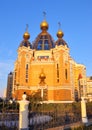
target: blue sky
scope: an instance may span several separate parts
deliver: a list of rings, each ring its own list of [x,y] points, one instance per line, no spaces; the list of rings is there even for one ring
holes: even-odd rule
[[[49,24],[49,29],[48,31],[52,36],[54,40],[57,40],[56,34],[58,30],[58,22],[61,22],[61,28],[64,33],[64,35],[63,39],[68,43],[70,50],[71,57],[78,63],[84,64],[86,66],[87,72],[87,76],[88,76],[92,75],[92,23],[92,0],[1,0],[0,3],[0,96],[4,95],[3,94],[3,90],[6,88],[7,84],[7,76],[10,71],[13,71],[14,63],[17,57],[17,50],[20,43],[23,39],[23,33],[25,32],[26,24],[30,25],[28,30],[31,36],[30,41],[32,43],[40,32],[40,24],[43,20],[43,11],[47,12],[46,13],[46,19]]]

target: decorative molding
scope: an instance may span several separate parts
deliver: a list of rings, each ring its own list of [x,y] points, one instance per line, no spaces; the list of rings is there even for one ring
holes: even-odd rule
[[[72,86],[65,86],[61,87],[63,86],[55,87],[57,86],[51,87],[53,86],[47,86],[47,89],[50,90],[63,90],[61,89],[68,90],[72,90]],[[32,90],[36,90],[39,89],[40,85],[39,87],[37,86],[16,86],[15,88],[17,89],[15,90],[20,89]]]

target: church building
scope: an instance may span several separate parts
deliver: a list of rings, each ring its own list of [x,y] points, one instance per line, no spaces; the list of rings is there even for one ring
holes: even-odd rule
[[[14,64],[13,83],[13,89],[12,93],[13,97],[14,98],[18,100],[22,99],[22,96],[25,91],[28,96],[34,93],[35,93],[39,90],[41,91],[41,95],[42,97],[46,94],[46,101],[50,103],[70,102],[72,102],[80,98],[80,91],[79,82],[80,76],[81,74],[83,78],[86,78],[86,69],[84,65],[76,63],[70,55],[70,49],[68,45],[64,39],[63,38],[64,34],[61,29],[57,30],[57,40],[55,41],[54,42],[53,38],[49,32],[48,33],[49,26],[48,22],[45,20],[43,20],[40,25],[41,32],[40,32],[32,44],[29,40],[30,39],[30,35],[27,29],[23,36],[23,39],[20,44],[17,51],[18,53],[17,58]]]

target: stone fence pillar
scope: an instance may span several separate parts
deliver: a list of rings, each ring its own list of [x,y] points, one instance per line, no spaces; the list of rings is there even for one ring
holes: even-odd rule
[[[82,122],[84,123],[88,123],[87,115],[86,110],[86,104],[85,97],[81,97],[82,101],[81,99],[81,112]]]
[[[20,101],[18,101],[19,105],[19,130],[29,130],[28,125],[28,121],[29,123],[28,118],[28,109],[29,101],[26,100],[26,94],[23,94],[22,98],[24,98]]]

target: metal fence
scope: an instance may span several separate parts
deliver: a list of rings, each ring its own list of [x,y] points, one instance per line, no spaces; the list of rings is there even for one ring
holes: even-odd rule
[[[80,121],[81,123],[81,108],[80,103],[66,104],[48,104],[42,103],[44,104],[29,104],[29,113],[28,117],[29,121],[29,130],[45,130],[51,128],[53,128],[61,126],[65,126],[69,124],[75,123]],[[8,110],[10,111],[2,111],[0,114],[0,130],[18,130],[19,117],[19,113],[17,112],[12,111]],[[92,109],[91,111],[92,107],[91,106],[87,106],[87,114],[88,118],[92,118]],[[30,107],[31,105],[31,109]]]
[[[80,105],[79,104],[75,109],[75,106],[68,104],[62,104],[64,105],[56,104],[50,104],[50,106],[46,104],[41,104],[43,105],[42,108],[43,108],[42,110],[40,105],[40,108],[38,110],[40,109],[40,111],[33,111],[35,112],[31,111],[29,114],[29,126],[30,130],[44,130],[50,128],[58,127],[60,126],[64,126],[68,124],[72,124],[71,123],[82,121],[81,120]],[[45,108],[49,107],[48,109]],[[76,108],[78,107],[79,105],[79,108]]]
[[[19,113],[14,113],[9,112],[5,113],[0,113],[0,130],[18,130],[18,123],[19,117]]]

